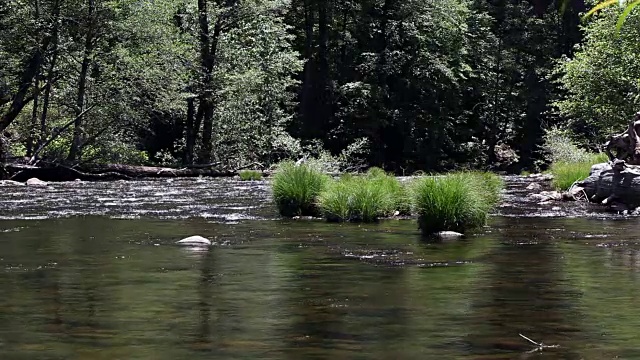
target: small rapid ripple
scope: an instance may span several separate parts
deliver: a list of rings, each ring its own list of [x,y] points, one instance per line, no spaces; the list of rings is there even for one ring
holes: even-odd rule
[[[13,184],[0,185],[0,219],[41,219],[96,215],[127,219],[146,217],[173,219],[194,218],[205,218],[223,222],[232,222],[241,220],[273,218],[276,213],[272,208],[269,187],[267,181],[245,182],[229,178],[210,179],[194,178],[179,178],[175,179],[154,179],[135,181],[95,182],[65,182],[51,183],[45,187],[29,187]]]
[[[542,191],[552,191],[550,181],[534,177],[512,175],[502,177],[505,181],[505,189],[503,190],[501,203],[496,211],[496,215],[511,217],[539,217],[600,218],[619,218],[623,216],[613,213],[607,213],[605,207],[582,201],[553,201],[543,202],[528,195]],[[542,186],[542,190],[531,190],[526,188],[533,183],[537,183]]]

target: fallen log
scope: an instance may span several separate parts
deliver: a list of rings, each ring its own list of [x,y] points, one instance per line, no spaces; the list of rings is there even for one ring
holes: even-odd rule
[[[200,167],[178,168],[125,165],[119,164],[96,164],[71,167],[60,164],[44,164],[38,165],[18,164],[0,164],[0,180],[7,179],[23,182],[31,178],[37,178],[44,181],[73,181],[77,179],[87,181],[129,180],[143,178],[203,177],[230,177],[238,175],[239,171],[233,170],[222,170]],[[268,176],[270,172],[262,171],[263,176]]]
[[[91,173],[87,173],[62,165],[57,165],[45,167],[40,167],[31,165],[19,164],[5,164],[4,167],[8,174],[8,179],[15,181],[25,182],[29,179],[33,178],[37,178],[44,181],[70,181],[79,180],[88,181],[111,180],[131,180],[130,176],[114,172]]]
[[[205,168],[175,168],[161,167],[139,166],[116,164],[96,164],[92,165],[84,165],[78,168],[84,172],[91,173],[101,173],[110,172],[122,174],[134,178],[156,178],[179,177],[229,177],[237,175],[237,171],[220,170]]]
[[[633,209],[640,206],[640,166],[627,164],[621,160],[616,160],[611,163],[596,164],[592,166],[589,177],[582,181],[577,183],[584,191],[589,201],[616,207],[621,204],[628,209]]]

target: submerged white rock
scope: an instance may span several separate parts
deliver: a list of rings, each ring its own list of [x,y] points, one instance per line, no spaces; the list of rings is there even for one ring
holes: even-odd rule
[[[48,184],[48,183],[37,178],[31,178],[27,180],[26,183],[29,186],[47,186]]]
[[[443,231],[436,233],[436,236],[443,240],[453,240],[464,237],[465,236],[461,233],[456,232],[452,231]]]
[[[176,242],[176,244],[180,245],[189,246],[208,246],[212,245],[212,242],[208,239],[205,238],[201,236],[195,235],[197,236],[191,236],[183,239]]]

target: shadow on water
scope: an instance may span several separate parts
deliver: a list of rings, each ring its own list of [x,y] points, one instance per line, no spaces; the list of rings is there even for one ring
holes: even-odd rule
[[[434,243],[422,242],[414,221],[384,221],[375,225],[329,224],[319,221],[288,221],[275,219],[264,182],[255,189],[242,190],[238,181],[222,180],[214,190],[188,179],[174,181],[170,190],[161,182],[133,184],[95,184],[96,188],[77,189],[78,208],[52,203],[35,204],[34,195],[11,189],[11,205],[0,203],[3,219],[0,224],[0,359],[209,359],[213,358],[308,359],[379,359],[402,358],[455,359],[577,359],[640,358],[636,338],[640,320],[640,233],[637,219],[599,216],[591,209],[578,207],[570,217],[527,216],[536,212],[532,204],[515,195],[526,183],[510,184],[505,203],[487,227],[461,241]],[[89,208],[93,191],[115,195],[139,185],[151,200],[130,207],[127,195],[120,195],[118,208],[95,207],[84,217],[66,215]],[[199,250],[174,246],[176,240],[196,233],[216,241],[216,246]],[[548,345],[560,345],[537,352],[520,334]],[[178,198],[193,204],[173,212],[169,204]],[[60,197],[77,190],[57,187],[46,191]],[[124,220],[137,212],[146,216]],[[21,210],[29,220],[19,219]],[[176,198],[161,203],[168,195]]]

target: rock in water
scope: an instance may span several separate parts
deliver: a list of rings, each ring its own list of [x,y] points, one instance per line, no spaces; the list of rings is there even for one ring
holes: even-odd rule
[[[442,231],[435,234],[439,239],[444,240],[455,240],[463,237],[465,236],[461,233],[456,232],[452,231]]]
[[[27,180],[26,183],[29,186],[46,186],[48,185],[47,182],[41,180],[37,178],[31,178]]]
[[[208,246],[213,245],[211,241],[203,237],[199,236],[191,236],[184,239],[178,241],[175,243],[179,245],[190,246]]]
[[[530,183],[526,188],[526,190],[539,191],[543,188],[542,187],[539,183]]]

